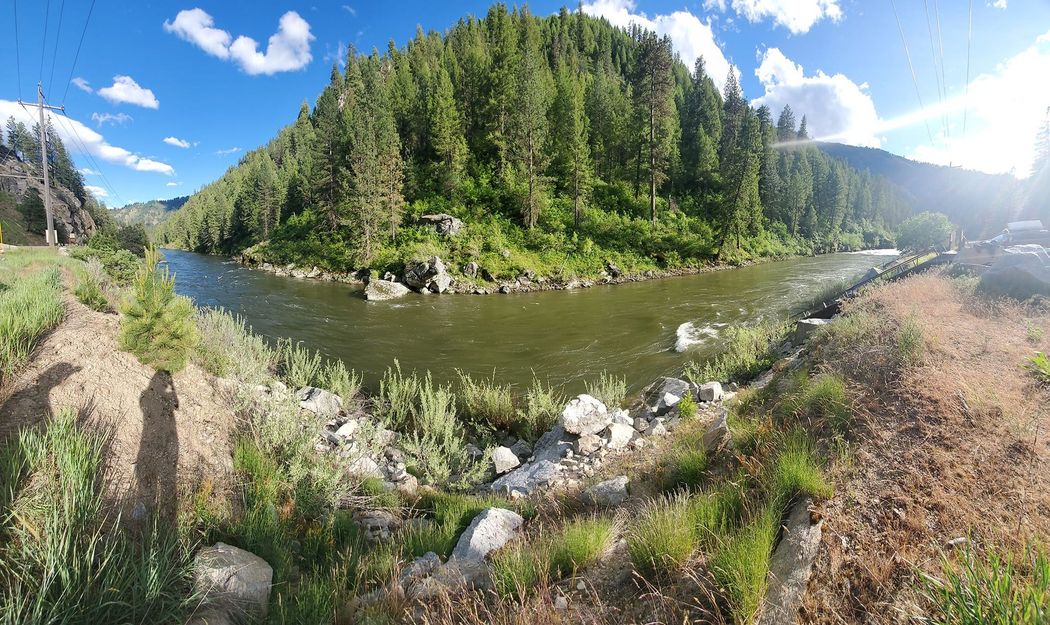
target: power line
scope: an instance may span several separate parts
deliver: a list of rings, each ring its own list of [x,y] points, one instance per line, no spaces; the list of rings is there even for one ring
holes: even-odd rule
[[[21,86],[20,63],[20,56],[18,30],[17,5],[17,0],[13,0],[14,17],[15,41],[17,81],[18,79],[17,90],[19,99],[21,99],[20,84]]]
[[[89,163],[102,179],[103,184],[109,192],[122,204],[126,203],[116,190],[105,174],[103,170],[91,153],[86,144],[80,136],[72,119],[65,115],[61,115],[56,117],[63,126],[63,127],[68,128],[74,141],[78,148],[85,156],[88,159]]]
[[[944,137],[947,138],[948,131],[946,117],[943,108],[945,97],[946,86],[942,79],[942,74],[939,70],[937,47],[935,42],[933,25],[931,19],[928,0],[923,0],[925,13],[927,24],[930,43],[931,55],[933,62],[933,66],[938,99],[942,107],[941,115],[942,131]]]
[[[48,84],[48,91],[50,92],[53,82],[54,71],[57,58],[57,51],[59,44],[64,13],[64,8],[65,0],[62,0],[62,3],[60,7],[58,26],[56,33],[56,37],[53,52],[53,56],[50,74]]]
[[[916,92],[917,97],[921,110],[925,109],[923,102],[916,75],[899,16],[896,10],[894,1],[890,0],[890,2],[898,27],[900,33],[901,39],[908,63]],[[933,143],[932,133],[929,126],[928,120],[924,116],[924,121],[930,142]]]
[[[39,78],[42,82],[42,72],[46,50],[47,30],[48,32],[49,14],[50,0],[47,0],[45,12],[45,16],[41,55],[39,74]]]
[[[68,92],[69,86],[71,83],[80,52],[93,10],[95,4],[95,0],[92,0],[89,10],[76,51],[67,82],[62,99],[63,104]]]

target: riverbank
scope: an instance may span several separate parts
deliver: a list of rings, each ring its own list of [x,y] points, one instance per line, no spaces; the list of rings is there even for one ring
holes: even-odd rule
[[[767,345],[773,366],[744,389],[664,378],[634,402],[626,399],[625,380],[595,379],[587,396],[561,397],[543,383],[519,391],[474,378],[453,386],[392,367],[378,393],[363,395],[353,372],[298,348],[273,351],[229,317],[215,311],[197,316],[199,337],[187,370],[172,377],[176,385],[194,370],[233,394],[218,410],[230,446],[210,450],[230,462],[231,474],[202,475],[177,468],[177,510],[156,535],[103,525],[103,517],[79,516],[36,525],[61,492],[88,499],[108,482],[94,483],[95,470],[66,475],[65,450],[92,448],[108,463],[129,466],[142,451],[93,440],[92,425],[60,418],[63,382],[45,393],[48,413],[35,427],[52,437],[53,466],[29,460],[10,497],[0,493],[5,526],[0,541],[5,558],[35,571],[25,555],[40,539],[25,527],[119,545],[130,555],[170,548],[165,560],[110,558],[88,577],[67,576],[78,601],[48,602],[60,587],[14,586],[0,569],[0,603],[14,607],[38,597],[44,613],[63,608],[77,620],[185,620],[228,610],[231,604],[192,593],[210,579],[239,586],[240,608],[275,623],[512,623],[785,622],[776,615],[808,622],[865,623],[876,610],[909,619],[951,619],[952,603],[987,599],[952,592],[952,580],[978,574],[956,565],[1014,553],[1016,595],[1001,600],[1019,606],[1025,592],[1047,582],[1031,576],[1024,545],[1050,531],[1050,501],[1034,486],[1050,478],[1050,450],[1038,435],[1046,426],[1047,381],[1025,365],[1046,343],[1050,310],[982,299],[966,280],[921,276],[870,290],[804,345]],[[121,319],[66,299],[66,320],[34,350],[14,383],[29,388],[46,356],[85,370],[99,356],[49,343],[72,320],[98,317],[94,332],[112,337]],[[76,381],[81,398],[126,382],[124,370],[103,366]],[[114,589],[143,599],[130,605],[109,598]],[[106,353],[142,365],[105,339]],[[164,542],[163,529],[174,523],[182,542]],[[51,564],[64,568],[79,560],[75,551]],[[179,409],[202,398],[179,392]],[[159,579],[147,596],[136,579]],[[146,439],[171,430],[142,427]],[[104,403],[95,409],[116,418],[116,408]],[[158,508],[145,504],[145,519],[157,519]],[[157,413],[149,404],[140,404],[143,416]],[[177,419],[177,440],[189,425]],[[231,572],[216,568],[217,553]]]

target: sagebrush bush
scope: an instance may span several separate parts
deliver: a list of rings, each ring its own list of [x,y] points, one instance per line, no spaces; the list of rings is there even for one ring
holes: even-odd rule
[[[108,278],[101,264],[97,259],[91,258],[86,262],[84,267],[75,272],[74,294],[81,303],[98,312],[109,312],[112,308],[107,294],[108,288]]]
[[[281,341],[279,348],[282,378],[295,389],[311,386],[315,386],[321,383],[322,359],[320,353],[312,352],[299,342],[294,343],[290,340]]]
[[[592,381],[588,381],[586,384],[587,393],[604,403],[611,410],[619,408],[627,397],[627,387],[626,378],[622,376],[616,376],[602,371],[598,380]]]
[[[500,385],[495,382],[495,378],[476,380],[462,371],[457,371],[460,379],[459,400],[463,413],[477,424],[499,431],[511,431],[515,426],[517,421],[511,386],[507,385]]]
[[[554,426],[566,402],[564,395],[547,385],[541,382],[538,378],[534,378],[532,383],[525,393],[522,407],[517,410],[517,427],[519,435],[529,440],[533,441]]]
[[[345,404],[350,404],[355,401],[360,393],[362,385],[362,378],[356,371],[348,369],[342,361],[336,360],[327,363],[321,374],[322,386],[341,397]]]
[[[411,427],[415,418],[416,405],[420,390],[420,380],[415,373],[406,376],[402,371],[399,361],[395,359],[393,367],[389,367],[381,380],[379,393],[375,401],[374,410],[375,416],[389,428],[399,431],[403,431]]]
[[[145,263],[136,277],[130,294],[121,304],[120,344],[123,349],[132,353],[143,363],[158,370],[175,373],[184,367],[191,351],[197,345],[198,337],[194,320],[196,310],[189,299],[175,294],[173,277],[166,266],[162,273],[156,271],[160,256],[154,247],[146,252]]]
[[[276,361],[277,355],[265,342],[262,338],[254,334],[242,318],[234,316],[222,309],[205,308],[197,311],[196,322],[199,339],[194,355],[194,361],[207,371],[219,377],[228,376],[245,383],[258,384],[268,379]]]

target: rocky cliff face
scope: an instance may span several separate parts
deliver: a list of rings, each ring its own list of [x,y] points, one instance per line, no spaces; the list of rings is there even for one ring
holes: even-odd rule
[[[97,229],[96,223],[78,198],[70,191],[53,183],[51,187],[51,204],[54,216],[56,230],[62,243],[84,243]],[[43,181],[35,179],[10,177],[10,175],[24,176],[29,175],[37,175],[36,169],[18,160],[9,154],[7,158],[0,160],[0,191],[12,194],[19,203],[23,200],[28,189],[35,188],[43,199]],[[66,240],[62,240],[64,231]]]

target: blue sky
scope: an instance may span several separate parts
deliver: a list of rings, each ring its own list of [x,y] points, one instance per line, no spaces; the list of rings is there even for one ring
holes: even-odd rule
[[[85,0],[7,0],[0,0],[0,117],[27,115],[15,99],[35,100],[36,81],[42,80],[49,103],[66,105],[69,118],[57,125],[93,190],[110,205],[188,194],[218,177],[246,151],[265,142],[294,118],[302,100],[314,102],[342,48],[351,43],[359,50],[384,49],[391,38],[400,46],[421,26],[443,31],[464,14],[484,15],[489,2],[290,2],[286,0],[189,0],[185,3],[96,1],[75,69],[71,67],[91,2]],[[730,65],[737,69],[747,98],[778,110],[786,103],[808,118],[812,136],[884,149],[913,158],[995,172],[1028,173],[1034,135],[1050,104],[1050,0],[973,0],[970,81],[967,89],[967,2],[900,0],[878,0],[591,0],[584,9],[623,26],[633,21],[671,36],[680,55],[689,63],[701,53],[720,84]],[[534,14],[554,13],[563,3],[542,1],[529,3]],[[898,25],[898,16],[919,86],[918,97]],[[17,55],[13,12],[17,7]]]

